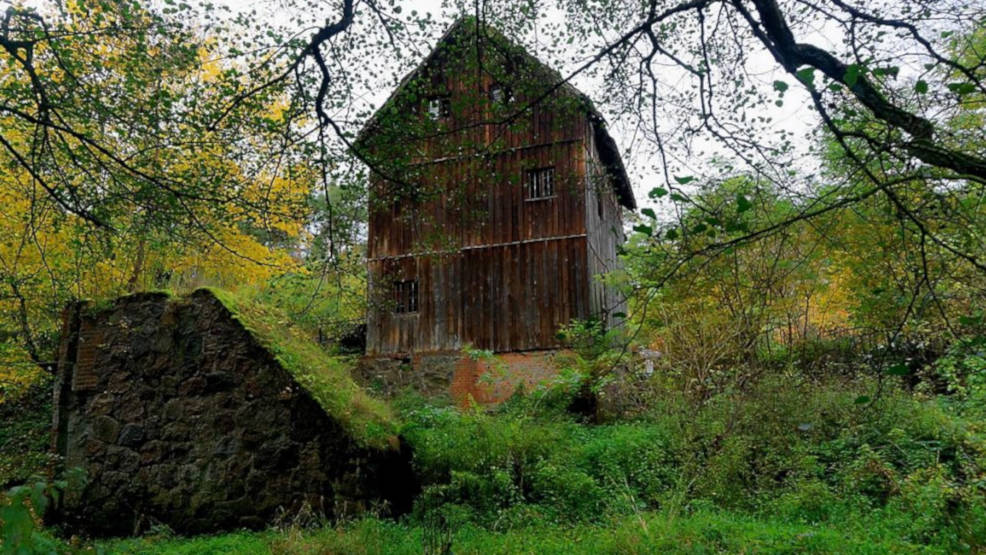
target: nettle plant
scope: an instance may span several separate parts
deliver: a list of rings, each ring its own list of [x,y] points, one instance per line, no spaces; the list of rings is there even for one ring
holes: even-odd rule
[[[25,483],[0,493],[0,548],[6,553],[57,553],[60,543],[51,536],[43,531],[43,519],[46,512],[51,508],[58,506],[62,498],[69,490],[81,487],[85,480],[84,471],[78,468],[67,470],[61,479],[50,480],[42,476],[34,476]]]
[[[958,340],[950,346],[945,355],[936,361],[935,366],[938,375],[946,382],[946,386],[949,392],[978,406],[986,406],[986,336],[979,335]]]

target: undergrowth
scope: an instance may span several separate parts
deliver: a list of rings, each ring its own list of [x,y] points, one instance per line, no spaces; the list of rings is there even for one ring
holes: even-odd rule
[[[947,550],[968,550],[986,547],[986,429],[981,418],[961,415],[935,398],[923,399],[890,386],[870,404],[857,403],[861,391],[872,391],[872,383],[844,382],[823,383],[769,378],[742,392],[724,392],[699,405],[681,400],[670,391],[652,397],[649,411],[631,421],[612,421],[591,427],[578,423],[560,409],[565,403],[545,403],[535,395],[518,397],[493,412],[421,405],[405,410],[405,434],[415,449],[416,463],[426,485],[413,518],[427,523],[434,512],[454,530],[470,525],[497,532],[542,525],[574,526],[603,524],[614,518],[628,518],[658,511],[666,515],[716,512],[785,525],[833,528],[874,544],[898,542]]]
[[[61,543],[57,550],[144,553],[493,553],[922,552],[979,552],[986,549],[986,431],[979,344],[949,352],[939,370],[951,394],[939,395],[896,377],[869,377],[863,372],[824,378],[780,370],[765,372],[758,379],[705,396],[686,395],[673,374],[657,372],[645,379],[618,374],[590,385],[600,404],[593,418],[571,412],[573,399],[586,394],[585,382],[562,372],[557,384],[519,394],[500,406],[461,408],[406,392],[387,406],[361,392],[349,377],[345,361],[327,355],[273,311],[256,302],[212,291],[285,367],[306,384],[323,406],[355,432],[375,442],[399,432],[414,449],[414,464],[423,487],[411,513],[396,521],[367,516],[351,521],[182,539],[162,530],[143,538],[98,542]],[[22,428],[15,417],[0,437],[40,441],[38,418],[27,416]],[[633,389],[633,404],[606,398]],[[24,463],[19,475],[21,480],[32,464]]]
[[[226,535],[192,539],[148,538],[101,545],[126,552],[424,553],[635,553],[784,552],[875,553],[898,552],[976,552],[986,547],[986,428],[981,417],[968,417],[936,397],[922,398],[888,385],[872,403],[856,404],[859,394],[875,384],[862,382],[798,382],[768,378],[748,389],[720,394],[697,406],[669,392],[654,393],[648,413],[587,426],[566,412],[564,398],[537,392],[517,397],[494,410],[455,408],[409,394],[395,402],[405,423],[402,433],[414,447],[416,465],[425,486],[412,513],[398,521],[368,518],[321,527]]]

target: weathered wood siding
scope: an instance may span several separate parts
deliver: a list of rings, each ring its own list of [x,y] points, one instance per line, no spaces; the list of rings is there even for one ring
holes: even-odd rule
[[[622,223],[622,210],[610,181],[610,176],[606,173],[601,165],[597,148],[590,135],[586,145],[586,188],[585,219],[587,231],[587,252],[589,276],[590,304],[590,313],[597,317],[605,318],[608,326],[619,324],[620,318],[614,318],[613,314],[626,313],[626,301],[622,294],[614,287],[605,285],[599,278],[601,275],[621,268],[617,250],[619,245],[625,241]]]
[[[591,279],[592,272],[604,271],[615,257],[615,247],[602,244],[613,239],[596,230],[597,226],[619,225],[619,209],[611,192],[607,198],[605,221],[587,223],[587,214],[596,214],[596,200],[587,205],[586,158],[595,156],[590,125],[584,111],[570,97],[558,94],[508,122],[489,123],[500,115],[488,100],[486,92],[494,80],[486,74],[474,78],[450,64],[445,70],[431,70],[430,89],[449,93],[453,114],[432,127],[408,126],[408,135],[392,134],[388,148],[399,147],[398,157],[408,162],[400,182],[371,176],[368,246],[370,289],[367,354],[403,354],[461,349],[464,345],[501,352],[557,347],[557,329],[574,318],[587,318],[605,304]],[[554,196],[529,200],[525,188],[525,171],[554,166]],[[394,312],[394,281],[418,280],[418,311]],[[516,90],[513,108],[526,104],[529,93]],[[419,122],[428,116],[411,106],[405,116]],[[443,60],[432,62],[441,69]]]
[[[394,313],[381,302],[369,318],[367,350],[369,354],[387,354],[452,350],[469,345],[498,352],[547,348],[557,344],[556,334],[559,326],[575,318],[585,318],[590,314],[584,237],[536,240],[501,246],[467,249],[455,254],[416,256],[370,262],[371,290],[388,291],[394,279],[418,279],[420,292],[419,310],[414,313]]]

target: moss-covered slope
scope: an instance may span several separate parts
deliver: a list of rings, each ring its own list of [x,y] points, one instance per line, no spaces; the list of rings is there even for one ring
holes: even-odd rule
[[[274,308],[256,301],[239,297],[227,291],[213,288],[201,288],[191,295],[212,295],[224,305],[231,314],[308,392],[331,417],[335,419],[358,441],[368,447],[397,447],[398,422],[390,408],[383,401],[373,398],[352,379],[347,361],[329,355],[293,324],[286,315]]]

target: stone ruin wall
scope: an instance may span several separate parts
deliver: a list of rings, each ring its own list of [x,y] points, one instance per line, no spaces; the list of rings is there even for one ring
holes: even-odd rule
[[[279,513],[295,511],[307,506],[332,518],[377,509],[386,514],[408,511],[416,486],[406,447],[391,450],[360,447],[230,314],[212,294],[202,290],[183,300],[173,300],[162,294],[139,294],[119,300],[101,311],[78,304],[66,311],[56,390],[53,444],[67,468],[82,467],[88,479],[84,490],[68,494],[58,517],[71,527],[95,534],[133,534],[158,523],[187,534],[242,527],[261,528],[270,525]]]

